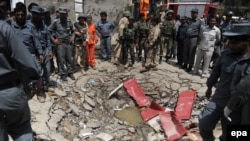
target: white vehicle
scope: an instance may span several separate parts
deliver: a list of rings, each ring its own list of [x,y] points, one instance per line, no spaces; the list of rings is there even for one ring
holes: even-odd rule
[[[175,17],[177,15],[191,17],[191,13],[190,11],[195,8],[199,10],[198,15],[198,17],[207,18],[209,16],[211,16],[216,15],[217,11],[218,7],[219,8],[217,3],[204,2],[200,2],[193,0],[195,2],[172,2],[167,4],[167,6],[168,8],[173,10],[175,15],[173,16]],[[202,0],[198,0],[200,1]]]

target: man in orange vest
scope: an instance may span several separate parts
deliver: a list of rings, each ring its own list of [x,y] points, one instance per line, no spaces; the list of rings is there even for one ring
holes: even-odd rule
[[[96,70],[96,64],[94,50],[95,52],[95,45],[98,41],[98,37],[96,33],[96,27],[94,23],[92,21],[92,17],[93,16],[89,15],[87,17],[88,30],[89,34],[89,38],[88,42],[86,46],[87,54],[85,60],[86,58],[85,63],[85,67],[87,70],[88,66],[92,67],[92,69]]]
[[[141,0],[140,3],[140,13],[142,13],[146,16],[144,17],[147,18],[147,16],[149,8],[149,0]]]

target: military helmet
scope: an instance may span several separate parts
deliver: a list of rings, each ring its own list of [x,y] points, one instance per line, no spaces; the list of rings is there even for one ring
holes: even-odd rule
[[[69,10],[65,7],[59,7],[58,11],[59,9],[59,13],[65,14],[69,12]]]
[[[129,20],[134,20],[135,19],[131,14],[129,17]]]
[[[169,9],[166,7],[162,7],[162,11],[167,12]]]
[[[170,10],[167,11],[166,14],[167,15],[171,13],[172,15],[174,12],[174,11],[170,9]]]
[[[230,11],[229,12],[228,10],[227,15],[234,15],[234,12]]]
[[[130,11],[126,11],[122,14],[126,17],[130,17],[131,15]]]
[[[81,18],[87,18],[87,17],[84,13],[80,13],[78,16],[78,20]]]
[[[43,7],[44,13],[49,13],[50,12],[49,8],[45,7],[44,9]]]
[[[230,30],[223,33],[223,35],[228,37],[243,36],[250,36],[250,23],[244,23],[240,24],[233,24],[231,29]]]

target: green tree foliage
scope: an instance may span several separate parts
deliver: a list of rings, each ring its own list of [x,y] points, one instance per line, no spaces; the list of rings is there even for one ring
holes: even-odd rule
[[[249,6],[250,8],[250,1],[248,0],[224,0],[223,2],[224,10],[224,14],[226,14],[226,12],[230,10],[234,12],[236,14],[234,15],[241,16],[245,16],[249,15],[250,10]]]

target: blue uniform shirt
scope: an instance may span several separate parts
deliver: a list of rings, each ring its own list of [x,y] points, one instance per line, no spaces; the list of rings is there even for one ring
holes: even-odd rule
[[[110,20],[102,21],[101,20],[97,22],[96,25],[96,29],[97,29],[96,31],[98,36],[101,37],[106,37],[111,36],[109,35],[113,33],[115,28],[115,24],[111,21]]]
[[[4,84],[5,82],[12,81],[18,79],[20,79],[20,73],[18,72],[24,72],[24,74],[32,80],[36,80],[40,78],[40,76],[42,73],[38,68],[38,64],[33,60],[31,55],[25,47],[21,40],[20,39],[14,32],[10,25],[5,22],[0,20],[0,84]],[[13,60],[14,60],[21,66],[17,68],[16,69],[13,65]]]
[[[30,21],[27,25],[31,27],[33,30],[35,35],[39,40],[43,49],[43,50],[48,49],[49,49],[50,53],[52,51],[51,46],[50,36],[47,26],[44,24],[42,24],[40,28],[36,28]]]
[[[53,41],[56,37],[57,38],[61,41],[64,42],[69,42],[70,38],[74,38],[74,32],[73,25],[70,20],[68,20],[64,22],[59,19],[57,20],[56,20],[50,25],[49,29],[48,29],[51,35]]]
[[[41,55],[43,54],[43,50],[40,42],[36,36],[35,37],[35,33],[33,29],[30,26],[29,27],[27,21],[26,24],[22,27],[20,27],[15,21],[12,25],[14,28],[15,32],[23,42],[24,44],[30,52],[32,54],[37,54]]]
[[[249,60],[249,57],[243,58],[239,58],[232,54],[230,50],[229,49],[225,51],[224,51],[220,58],[219,59],[216,63],[214,68],[210,76],[207,81],[207,87],[211,88],[212,87],[217,83],[218,79],[220,79],[215,92],[212,98],[212,100],[218,102],[221,106],[225,106],[231,95],[231,92],[239,82],[242,77],[244,72],[248,66],[247,60]]]

